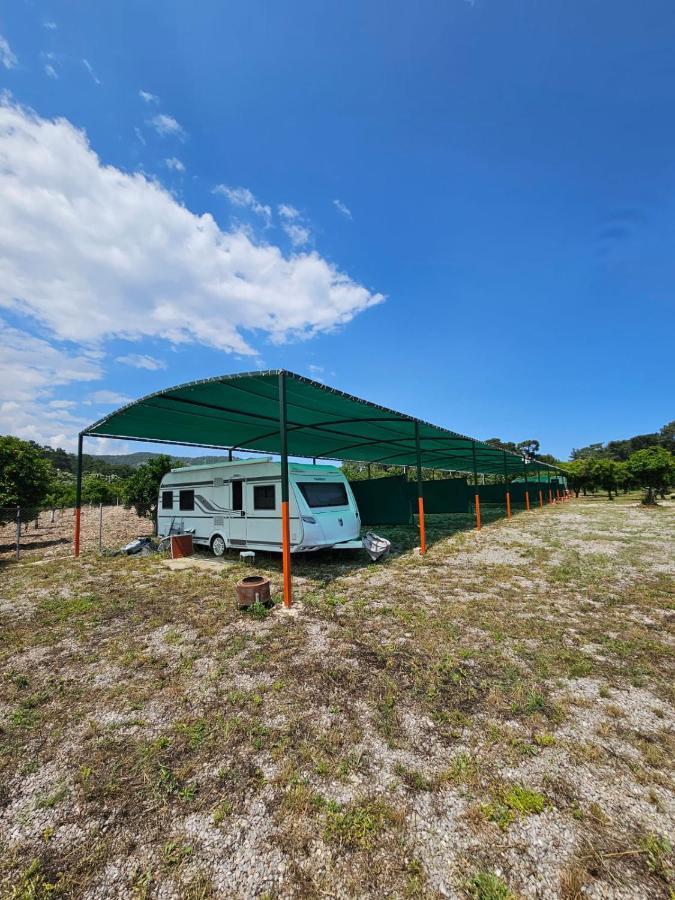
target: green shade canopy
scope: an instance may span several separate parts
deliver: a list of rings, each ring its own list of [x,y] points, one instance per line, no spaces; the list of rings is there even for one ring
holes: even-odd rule
[[[278,454],[281,450],[280,429],[280,375],[286,379],[288,453],[292,456],[377,463],[401,466],[416,466],[416,423],[419,431],[422,466],[427,469],[472,472],[474,467],[473,446],[477,472],[524,475],[524,462],[521,456],[349,395],[293,373],[275,370],[221,376],[179,385],[144,397],[111,413],[81,432],[86,435]],[[532,462],[526,466],[528,476],[553,468],[544,463]]]

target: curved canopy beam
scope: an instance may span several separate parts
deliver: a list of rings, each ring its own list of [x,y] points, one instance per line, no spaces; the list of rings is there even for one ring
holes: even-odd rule
[[[533,475],[556,467],[536,461],[524,464],[523,456],[490,445],[453,431],[355,397],[291,372],[285,372],[287,413],[286,431],[289,455],[308,458],[350,460],[366,463],[384,461],[390,465],[411,466],[417,462],[415,437],[417,428],[422,468],[470,472],[473,466],[472,449],[475,445],[477,472],[522,475],[524,467]],[[183,384],[151,394],[116,410],[85,429],[81,434],[86,435],[225,449],[231,448],[276,454],[281,452],[279,412],[279,370],[226,375]]]

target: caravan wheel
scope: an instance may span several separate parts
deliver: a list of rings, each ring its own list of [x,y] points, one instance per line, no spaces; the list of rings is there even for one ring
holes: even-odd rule
[[[226,549],[226,545],[224,539],[220,535],[216,535],[211,542],[211,549],[213,553],[216,557],[222,557]]]

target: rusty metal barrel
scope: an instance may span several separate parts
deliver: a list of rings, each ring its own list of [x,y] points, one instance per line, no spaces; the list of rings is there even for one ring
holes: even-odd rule
[[[257,601],[266,605],[270,602],[270,583],[269,579],[262,576],[246,576],[236,585],[237,602],[240,609],[248,608]]]

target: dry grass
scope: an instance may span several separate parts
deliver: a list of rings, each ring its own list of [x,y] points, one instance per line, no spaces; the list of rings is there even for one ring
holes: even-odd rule
[[[479,535],[467,530],[464,517],[435,517],[428,529],[431,547],[424,559],[414,553],[415,529],[390,529],[396,553],[377,567],[335,553],[295,560],[297,616],[278,608],[255,617],[236,610],[233,585],[246,571],[235,556],[213,569],[169,570],[160,558],[101,558],[91,550],[78,560],[49,558],[55,545],[39,548],[23,563],[4,563],[0,593],[0,891],[8,897],[366,897],[668,897],[675,887],[672,852],[675,805],[672,790],[673,730],[673,506],[644,511],[632,497],[615,502],[581,501],[490,522]],[[259,555],[256,568],[280,584],[278,559]],[[119,543],[144,527],[119,511]]]

